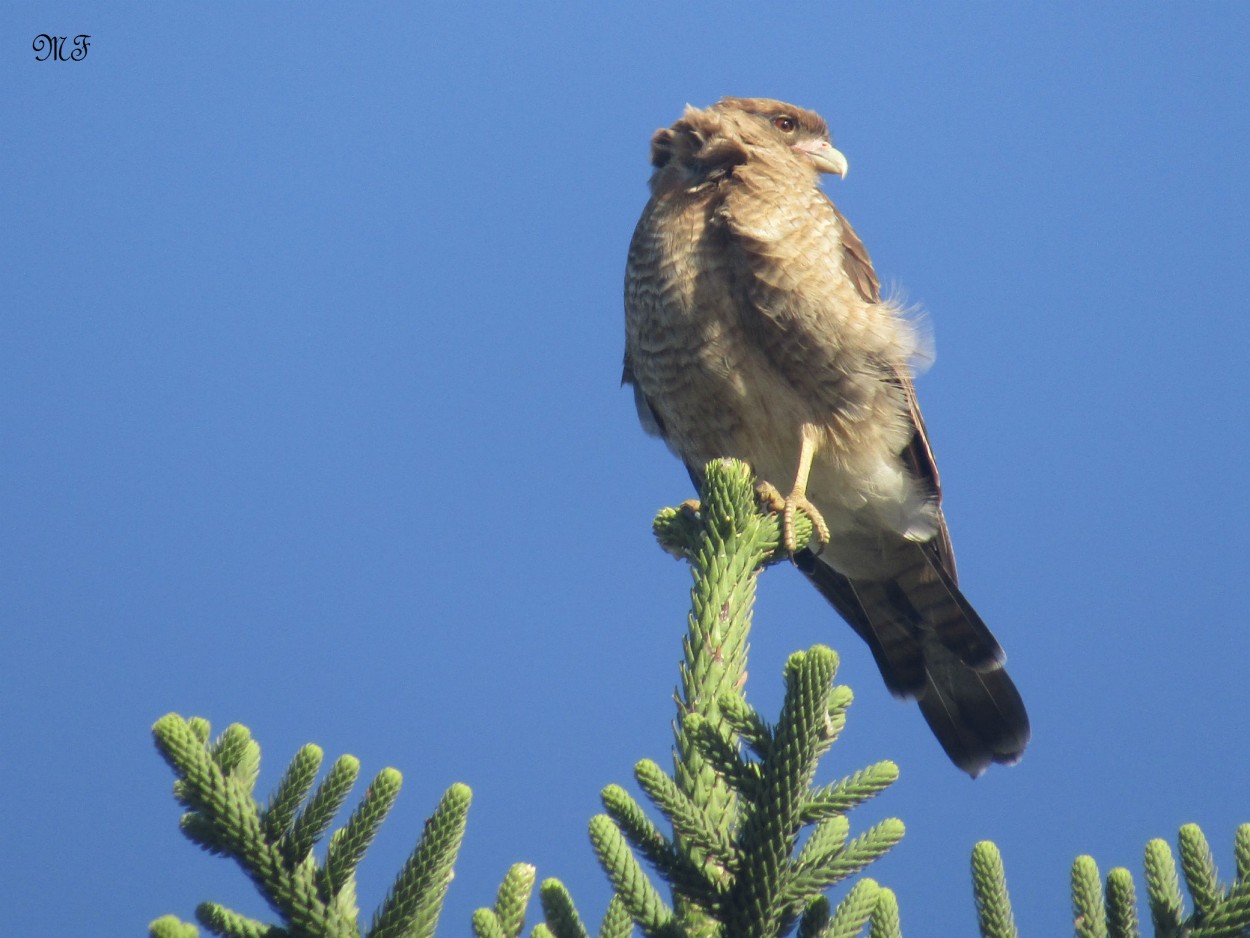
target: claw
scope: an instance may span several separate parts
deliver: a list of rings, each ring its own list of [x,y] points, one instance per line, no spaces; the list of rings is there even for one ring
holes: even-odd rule
[[[818,557],[830,540],[830,531],[822,515],[805,495],[793,492],[786,500],[782,518],[783,530],[783,541],[787,550],[792,556],[797,552],[798,548],[794,525],[794,516],[796,509],[802,509],[812,523],[815,546],[813,553]]]
[[[813,526],[814,554],[818,556],[830,540],[830,531],[821,513],[802,492],[796,491],[784,498],[772,483],[761,482],[756,485],[757,497],[763,507],[782,516],[782,535],[783,545],[792,557],[799,551],[795,529],[795,513],[799,508],[807,515]]]
[[[757,499],[761,507],[773,512],[783,512],[785,504],[785,500],[778,490],[772,483],[765,481],[758,481],[755,487]]]

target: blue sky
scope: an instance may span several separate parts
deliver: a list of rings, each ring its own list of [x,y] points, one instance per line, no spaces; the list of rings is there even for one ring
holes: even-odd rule
[[[777,96],[822,112],[852,170],[827,188],[865,240],[883,280],[927,311],[938,356],[917,387],[941,466],[962,584],[1004,644],[1033,719],[1034,740],[1022,764],[972,782],[948,765],[914,707],[890,700],[864,647],[791,569],[764,576],[752,644],[750,699],[775,713],[786,654],[822,641],[837,647],[857,701],[823,778],[893,757],[903,777],[852,824],[897,815],[908,837],[872,874],[898,892],[906,935],[975,934],[967,856],[974,841],[993,838],[1003,849],[1019,924],[1032,935],[1067,931],[1069,864],[1079,852],[1139,872],[1144,842],[1198,821],[1229,873],[1233,827],[1250,819],[1244,683],[1250,644],[1244,597],[1250,566],[1248,322],[1250,219],[1250,8],[1243,5],[793,5],[769,15],[750,5],[505,4],[467,7],[50,3],[0,9],[0,546],[3,851],[11,933],[143,934],[147,921],[207,899],[266,914],[241,873],[187,844],[147,728],[166,711],[249,725],[263,745],[263,791],[304,741],[404,772],[406,788],[361,873],[362,908],[375,907],[446,785],[466,781],[476,800],[440,934],[460,935],[513,861],[568,883],[587,917],[597,920],[609,895],[584,833],[601,789],[646,756],[666,763],[689,575],[650,540],[653,512],[690,495],[682,467],[639,429],[620,377],[624,251],[645,198],[649,133],[724,94]],[[93,37],[84,62],[35,62],[30,42],[42,32]]]

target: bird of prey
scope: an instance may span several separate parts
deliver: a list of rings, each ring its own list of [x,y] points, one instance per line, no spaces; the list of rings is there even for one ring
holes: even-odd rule
[[[784,537],[798,567],[868,645],[891,693],[914,699],[950,760],[975,778],[992,762],[1011,765],[1020,758],[1031,734],[1023,701],[1005,670],[1003,649],[958,588],[953,552],[941,508],[938,472],[911,381],[910,363],[923,351],[915,326],[885,297],[864,245],[820,187],[820,174],[846,175],[847,160],[831,143],[826,123],[818,114],[772,99],[728,97],[703,110],[688,106],[680,120],[651,137],[651,194],[630,244],[625,290],[626,338],[623,382],[632,385],[641,422],[683,461],[697,485],[706,462],[730,456],[749,462],[782,515]],[[800,507],[813,520],[817,546],[796,550],[792,517]]]

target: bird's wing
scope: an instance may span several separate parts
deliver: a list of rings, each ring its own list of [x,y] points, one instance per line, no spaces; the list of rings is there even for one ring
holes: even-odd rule
[[[852,227],[842,214],[826,196],[825,201],[831,210],[838,224],[842,249],[843,268],[861,296],[867,301],[875,303],[881,301],[880,284],[865,246]]]
[[[957,584],[958,579],[948,527],[940,508],[942,491],[938,469],[923,417],[918,405],[912,379],[903,371],[895,368],[892,379],[903,392],[907,406],[906,415],[911,424],[912,432],[910,439],[902,454],[903,461],[914,478],[924,483],[929,489],[938,508],[938,530],[930,542],[935,559],[953,583]]]
[[[624,364],[621,380],[622,387],[628,385],[633,393],[636,410],[641,426],[648,435],[664,438],[666,436],[663,425],[650,402],[635,379],[630,362],[627,357]]]

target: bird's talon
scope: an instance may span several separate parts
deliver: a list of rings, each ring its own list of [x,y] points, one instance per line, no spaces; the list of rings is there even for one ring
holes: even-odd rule
[[[776,513],[784,512],[786,501],[774,485],[765,481],[759,481],[755,487],[757,500],[763,509]]]
[[[818,556],[831,539],[831,533],[821,513],[816,508],[804,495],[791,495],[789,501],[795,506],[802,509],[807,515],[813,526],[813,535],[812,539],[815,543],[814,553]]]
[[[795,514],[800,508],[807,515],[813,526],[813,535],[807,547],[814,556],[819,556],[830,540],[831,535],[827,524],[818,509],[802,494],[796,492],[785,498],[771,483],[761,482],[756,485],[757,498],[762,508],[781,515],[782,533],[782,543],[788,554],[792,557],[799,551],[795,526]]]
[[[814,543],[813,553],[818,556],[830,539],[830,531],[821,513],[805,496],[799,493],[792,493],[785,501],[785,509],[783,515],[783,540],[787,551],[792,557],[799,549],[794,523],[796,510],[802,509],[812,524],[812,537],[809,543]]]

